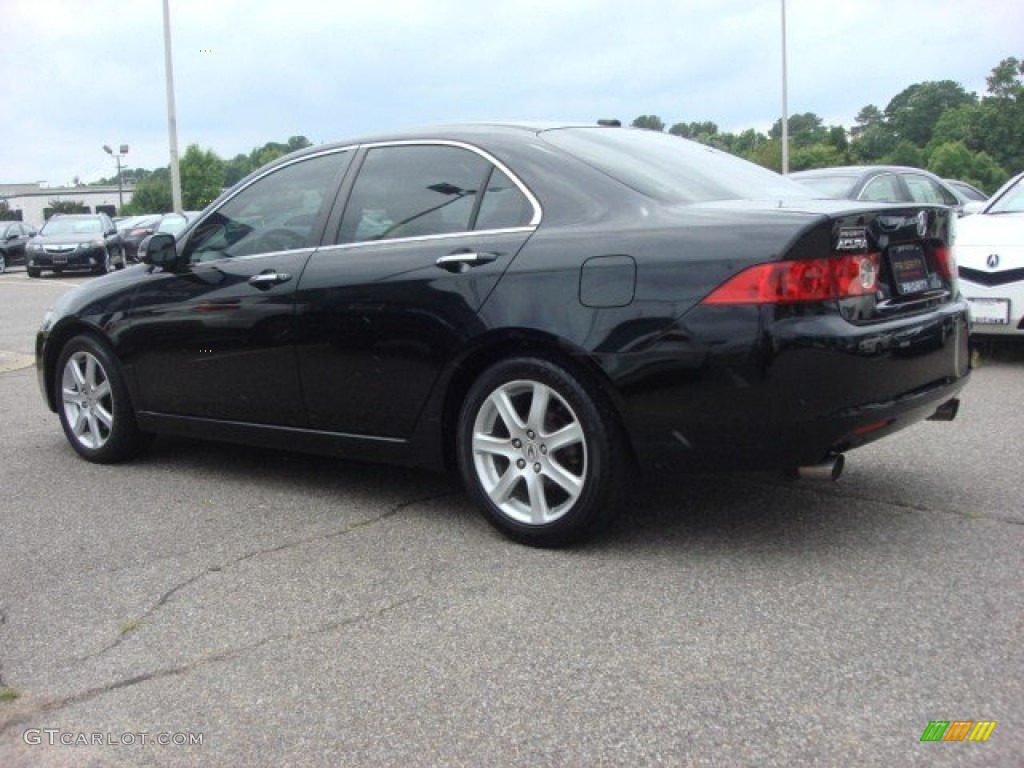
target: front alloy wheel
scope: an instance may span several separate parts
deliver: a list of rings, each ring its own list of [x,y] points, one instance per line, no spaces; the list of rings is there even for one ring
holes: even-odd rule
[[[73,448],[86,459],[100,463],[108,463],[122,460],[138,453],[146,444],[148,437],[138,430],[120,370],[105,348],[90,336],[78,336],[69,341],[60,354],[56,376],[59,417],[66,436]]]
[[[501,362],[481,376],[468,394],[459,423],[459,458],[464,480],[490,522],[509,536],[524,543],[541,546],[557,546],[581,539],[613,515],[622,483],[625,461],[614,418],[598,405],[602,400],[562,367],[544,359],[522,358]]]

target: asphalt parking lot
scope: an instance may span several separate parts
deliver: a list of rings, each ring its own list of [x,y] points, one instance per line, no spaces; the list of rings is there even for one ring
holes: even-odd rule
[[[0,400],[4,405],[0,477],[0,766],[298,765],[347,766],[579,766],[1020,765],[1024,749],[1024,475],[1022,468],[1024,352],[1003,346],[980,359],[956,422],[924,424],[848,455],[846,473],[835,485],[793,484],[764,474],[650,477],[609,532],[585,547],[553,552],[527,549],[503,540],[478,517],[454,478],[320,458],[177,440],[159,440],[145,460],[112,468],[78,460],[40,397],[30,359],[35,328],[50,302],[84,277],[30,279],[18,269],[0,277]],[[930,721],[997,721],[987,742],[921,742]]]

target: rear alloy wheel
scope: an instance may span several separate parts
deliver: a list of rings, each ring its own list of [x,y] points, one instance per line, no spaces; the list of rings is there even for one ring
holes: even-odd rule
[[[145,448],[149,441],[149,436],[139,431],[120,369],[102,344],[89,336],[82,335],[73,338],[64,346],[59,357],[55,384],[58,397],[58,413],[66,436],[72,446],[82,457],[97,463],[112,463],[132,457]]]
[[[0,274],[5,273],[7,264],[6,261],[6,254],[0,251]]]
[[[26,270],[28,278],[36,278],[40,277],[41,271],[37,269],[27,268]]]
[[[604,400],[558,364],[540,358],[515,358],[500,363],[485,372],[471,388],[460,414],[458,430],[458,459],[464,482],[490,522],[509,537],[529,545],[551,547],[577,542],[597,529],[615,513],[623,484],[626,461],[616,420],[609,409],[600,407]]]

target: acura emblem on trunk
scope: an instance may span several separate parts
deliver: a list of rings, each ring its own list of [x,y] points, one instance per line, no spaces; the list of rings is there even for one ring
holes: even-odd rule
[[[920,211],[917,217],[917,235],[922,238],[926,236],[928,229],[928,219],[926,211]]]
[[[999,255],[995,253],[989,254],[986,260],[987,265],[990,269],[994,269],[999,266],[1000,259]]]

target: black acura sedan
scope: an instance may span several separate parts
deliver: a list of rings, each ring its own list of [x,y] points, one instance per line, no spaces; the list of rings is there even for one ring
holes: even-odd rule
[[[112,220],[104,213],[91,214],[54,214],[42,227],[26,246],[26,270],[29,277],[38,277],[46,269],[58,274],[66,271],[87,270],[95,274],[105,274],[112,267],[123,269],[126,263],[125,250],[120,236]]]
[[[809,199],[807,190],[774,173],[705,146],[656,132],[608,126],[469,125],[393,134],[306,149],[265,166],[225,193],[180,237],[155,233],[139,249],[144,263],[90,282],[65,295],[48,314],[37,337],[37,367],[42,393],[78,454],[97,463],[117,462],[139,453],[154,434],[166,433],[457,471],[487,519],[507,535],[528,545],[555,546],[582,539],[620,509],[634,470],[673,467],[776,469],[837,475],[845,452],[924,419],[951,420],[969,373],[967,306],[958,294],[950,243],[955,214],[940,205],[892,205]]]

